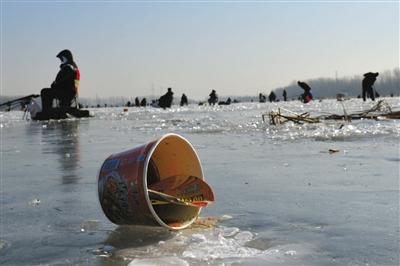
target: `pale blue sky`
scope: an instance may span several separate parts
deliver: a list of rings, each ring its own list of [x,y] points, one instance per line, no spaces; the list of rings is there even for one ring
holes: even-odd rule
[[[194,2],[86,1],[62,2],[40,1],[1,1],[2,95],[22,95],[39,92],[41,88],[49,86],[58,71],[59,62],[55,55],[65,47],[72,51],[82,74],[80,96],[85,97],[136,96],[164,93],[167,87],[172,87],[176,96],[186,93],[190,98],[203,99],[215,88],[220,95],[253,95],[287,85],[294,80],[304,80],[321,77],[334,77],[336,70],[340,76],[351,76],[371,71],[381,71],[399,66],[399,1],[375,2],[294,2]]]

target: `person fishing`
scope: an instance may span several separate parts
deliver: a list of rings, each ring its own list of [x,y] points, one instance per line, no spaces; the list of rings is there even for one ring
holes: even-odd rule
[[[268,97],[270,102],[274,102],[276,99],[276,93],[275,95],[274,91],[271,91]]]
[[[378,72],[374,73],[373,72],[369,72],[364,74],[364,78],[362,81],[362,93],[363,101],[367,101],[366,100],[367,97],[372,99],[372,101],[375,101],[375,94],[373,86],[379,73]]]
[[[56,57],[60,59],[61,61],[60,69],[56,77],[54,82],[51,84],[51,88],[45,88],[41,90],[42,110],[44,112],[51,112],[52,108],[53,100],[57,98],[60,102],[60,108],[67,108],[71,106],[72,101],[78,94],[79,85],[80,77],[80,72],[78,67],[74,61],[73,56],[70,50],[65,49],[58,53]]]
[[[186,95],[184,94],[182,94],[180,104],[180,106],[188,105],[188,99]]]
[[[311,88],[308,84],[304,82],[298,81],[297,83],[304,91],[304,92],[301,96],[303,103],[307,103],[311,101],[313,98],[313,96],[311,92]]]
[[[218,97],[215,90],[211,90],[213,91],[209,94],[209,98],[208,101],[209,105],[215,105],[218,101]]]
[[[282,97],[283,96],[284,101],[287,101],[287,93],[285,89],[283,91]]]
[[[172,104],[173,98],[173,93],[171,88],[168,88],[167,93],[163,95],[159,98],[159,106],[165,109],[166,108],[170,108]]]
[[[265,103],[266,101],[266,96],[264,94],[260,93],[259,94],[259,102],[261,103]]]
[[[147,101],[145,97],[141,100],[140,105],[142,107],[146,107],[147,105]]]

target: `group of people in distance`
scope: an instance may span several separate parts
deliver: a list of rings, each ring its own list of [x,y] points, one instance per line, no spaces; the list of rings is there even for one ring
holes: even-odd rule
[[[375,97],[379,94],[374,90],[373,86],[379,74],[378,72],[374,73],[372,72],[368,72],[363,75],[364,77],[362,81],[362,97],[365,102],[367,98],[371,98],[372,101],[375,101]],[[298,81],[298,85],[305,91],[302,95],[303,102],[306,103],[313,99],[310,86],[304,82]]]
[[[362,97],[365,102],[367,98],[371,98],[374,101],[378,94],[374,89],[373,86],[379,74],[378,72],[374,73],[372,72],[368,72],[363,75],[364,77],[362,81]],[[304,90],[304,93],[303,93],[299,96],[303,103],[307,103],[314,99],[311,91],[311,87],[306,83],[298,80],[297,85]],[[276,100],[276,96],[274,92],[272,90],[268,98],[269,98],[270,103]],[[261,103],[266,102],[266,97],[261,92],[259,95],[259,102]],[[286,90],[283,90],[283,94],[282,94],[284,101],[287,101],[287,94]]]
[[[42,110],[44,112],[51,112],[53,107],[53,101],[54,99],[58,100],[59,108],[67,108],[71,107],[73,101],[78,96],[80,77],[80,72],[78,66],[74,61],[73,56],[70,50],[66,49],[58,53],[56,57],[60,59],[61,62],[59,71],[54,81],[49,88],[45,88],[41,90]],[[379,73],[368,72],[364,74],[364,77],[362,81],[362,97],[365,102],[368,97],[369,98],[374,101],[377,94],[373,87]],[[158,106],[162,108],[167,108],[171,107],[173,99],[173,93],[171,88],[168,88],[166,93],[159,98],[157,102]],[[301,95],[301,100],[305,103],[310,102],[313,98],[311,87],[306,83],[298,80],[297,85],[305,91]],[[218,97],[216,91],[213,89],[209,95],[208,102],[209,105],[222,104],[230,104],[231,102],[230,98],[224,102],[218,102]],[[136,97],[135,102],[135,106],[146,106],[147,102],[145,98],[141,101]],[[182,106],[188,104],[188,99],[186,95],[182,94],[180,105]],[[276,100],[276,95],[272,90],[269,96],[269,101],[272,102]],[[266,102],[266,97],[260,92],[259,97],[259,102]],[[282,94],[285,102],[287,99],[287,94],[285,89]]]
[[[304,82],[298,81],[297,83],[304,91],[304,93],[300,95],[300,99],[304,102],[302,103],[307,103],[311,101],[313,98],[313,96],[311,92],[311,88],[308,84]],[[268,97],[269,101],[271,102],[275,102],[277,97],[273,90],[271,91]],[[261,103],[265,103],[266,101],[266,96],[261,93],[259,95],[259,102]],[[284,89],[282,94],[284,102],[285,101],[287,101],[287,93],[285,89]]]
[[[269,101],[272,102],[276,101],[277,96],[276,95],[274,91],[271,91],[268,97]],[[264,94],[260,93],[259,94],[259,102],[261,103],[265,103],[266,101],[266,96]],[[286,101],[287,101],[287,94],[286,90],[283,90],[283,100]]]
[[[170,108],[172,104],[173,100],[173,93],[171,88],[168,88],[166,93],[160,97],[157,101],[158,107],[164,108]],[[180,102],[180,106],[188,105],[188,99],[186,95],[184,94],[182,94]]]
[[[136,107],[145,106],[147,105],[147,101],[146,98],[144,98],[140,101],[138,97],[136,97],[135,100],[135,102],[133,106],[129,100],[126,105],[127,107],[136,106]]]

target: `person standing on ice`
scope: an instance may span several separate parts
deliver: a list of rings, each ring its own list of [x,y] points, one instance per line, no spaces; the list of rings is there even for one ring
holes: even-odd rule
[[[188,99],[186,95],[184,94],[182,94],[180,104],[180,106],[188,105]]]
[[[136,97],[135,100],[135,106],[138,107],[140,106],[140,102],[138,97]]]
[[[287,101],[287,93],[285,89],[283,91],[282,97],[283,96],[284,101]]]
[[[70,107],[72,101],[78,94],[79,85],[80,77],[80,72],[78,67],[74,61],[73,56],[70,50],[65,49],[56,55],[61,61],[60,69],[56,77],[55,81],[51,84],[51,88],[45,88],[41,90],[42,108],[43,112],[50,112],[52,108],[52,104],[54,99],[58,99],[60,102],[60,107],[65,108]]]
[[[302,97],[303,103],[307,103],[310,102],[313,98],[313,96],[311,92],[311,88],[308,84],[304,82],[298,81],[297,84],[304,90],[304,94],[303,92]]]
[[[211,90],[213,91],[209,94],[209,98],[208,101],[209,105],[215,105],[218,101],[218,97],[215,90]]]
[[[362,81],[362,93],[363,101],[366,101],[366,97],[368,97],[372,99],[373,102],[375,99],[375,92],[373,86],[374,82],[375,82],[377,77],[379,74],[378,72],[374,73],[370,72],[364,74],[364,78]]]
[[[261,103],[265,103],[266,101],[266,96],[261,93],[259,93],[259,102]]]
[[[274,91],[271,91],[268,97],[270,102],[275,102],[276,98],[276,93],[275,95]]]

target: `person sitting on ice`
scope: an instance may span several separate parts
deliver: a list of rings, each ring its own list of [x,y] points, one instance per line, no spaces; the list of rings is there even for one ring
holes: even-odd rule
[[[304,91],[304,92],[301,97],[303,102],[303,103],[307,103],[311,101],[313,98],[313,96],[311,92],[311,88],[308,84],[304,82],[298,81],[297,83]]]
[[[171,88],[168,88],[168,89],[167,93],[161,96],[158,101],[160,107],[164,108],[170,108],[172,104],[173,98],[173,93]]]
[[[230,105],[232,101],[230,97],[227,97],[229,98],[225,101],[220,101],[219,100],[218,105]]]
[[[51,84],[51,88],[45,88],[41,90],[42,108],[43,112],[50,112],[52,108],[53,100],[57,98],[60,102],[60,107],[65,108],[70,107],[73,99],[77,96],[79,87],[80,76],[80,72],[78,67],[74,61],[71,51],[66,49],[57,54],[57,56],[61,61],[60,69],[56,77],[54,82]]]

